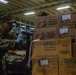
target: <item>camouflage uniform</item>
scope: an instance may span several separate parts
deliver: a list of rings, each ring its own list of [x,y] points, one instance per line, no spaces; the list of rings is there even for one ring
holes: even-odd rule
[[[0,29],[0,55],[1,53],[0,58],[2,55],[3,54],[6,52],[7,52],[7,50],[13,49],[15,47],[16,39],[15,41],[16,37],[16,36],[11,33],[6,34],[8,35],[3,35]]]
[[[3,35],[0,29],[0,67],[1,65],[0,70],[0,74],[3,74],[4,72],[2,67],[2,63],[5,63],[3,62],[2,62],[4,54],[9,50],[14,49],[16,42],[15,38],[16,40],[16,36],[12,33],[8,33],[7,35]],[[3,66],[5,66],[4,64]]]

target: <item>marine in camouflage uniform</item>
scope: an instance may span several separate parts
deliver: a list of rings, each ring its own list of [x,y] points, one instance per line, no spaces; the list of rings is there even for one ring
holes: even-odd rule
[[[16,42],[15,38],[16,40],[16,36],[10,32],[8,32],[12,29],[12,25],[9,23],[3,23],[1,24],[0,33],[0,54],[1,54],[5,53],[7,50],[12,49],[15,47]],[[1,53],[2,51],[3,50],[4,50],[3,53]]]
[[[16,36],[14,34],[10,33],[11,29],[12,29],[12,25],[10,23],[6,22],[2,23],[0,25],[0,72],[2,72],[2,66],[1,68],[2,64],[2,58],[7,51],[11,49],[14,49],[16,42],[15,38],[16,40]]]

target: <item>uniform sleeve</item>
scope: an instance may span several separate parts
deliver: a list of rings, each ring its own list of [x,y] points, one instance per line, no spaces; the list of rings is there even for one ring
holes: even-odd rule
[[[15,40],[13,39],[17,39],[17,35],[14,33],[10,32],[9,34],[9,38]]]
[[[16,42],[17,41],[13,40],[1,39],[0,40],[0,49],[7,49],[5,50],[10,49],[14,48]]]

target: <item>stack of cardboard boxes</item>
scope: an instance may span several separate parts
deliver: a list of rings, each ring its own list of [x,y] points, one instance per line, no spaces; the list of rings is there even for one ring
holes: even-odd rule
[[[76,22],[75,19],[76,13],[74,12],[71,13],[61,14],[60,15],[52,16],[41,17],[36,19],[35,30],[34,35],[34,39],[35,39],[32,43],[32,75],[76,75],[76,50],[75,45],[76,47],[75,38],[76,35],[75,32],[76,34],[75,30],[76,32],[75,26]]]
[[[48,39],[51,38],[49,39],[53,38],[57,38],[58,34],[57,36],[58,23],[58,16],[47,16],[45,17],[41,17],[36,19],[35,29],[34,34],[34,39]]]

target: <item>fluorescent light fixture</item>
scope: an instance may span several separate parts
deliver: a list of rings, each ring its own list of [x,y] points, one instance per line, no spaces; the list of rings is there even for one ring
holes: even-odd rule
[[[60,10],[70,8],[70,6],[65,6],[61,7],[58,7],[57,10]]]
[[[0,3],[7,4],[9,2],[5,0],[0,0]]]
[[[25,15],[32,15],[36,13],[34,12],[29,12],[27,13],[23,14]]]

